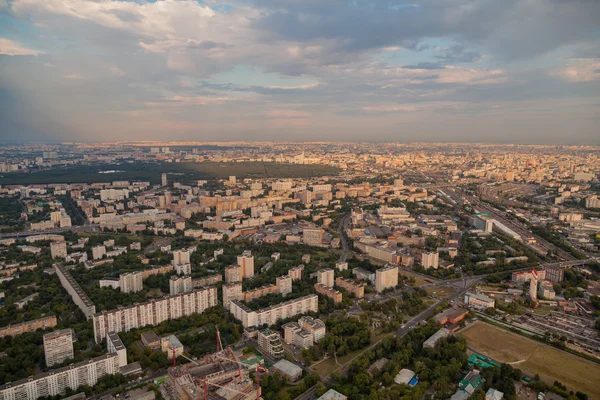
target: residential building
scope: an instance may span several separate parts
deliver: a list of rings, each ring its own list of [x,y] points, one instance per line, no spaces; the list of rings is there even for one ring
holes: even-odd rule
[[[534,269],[531,274],[531,278],[529,282],[529,298],[534,302],[538,301],[537,300],[537,296],[538,288],[539,276],[536,270]]]
[[[192,262],[190,261],[191,255],[191,251],[187,249],[183,249],[181,250],[177,250],[173,251],[173,265],[176,266],[185,264],[189,264]]]
[[[73,329],[62,329],[64,330],[59,330],[49,333],[43,335],[43,343],[46,366],[50,367],[57,364],[60,364],[66,360],[74,358],[73,339]]]
[[[370,282],[374,284],[376,280],[376,274],[364,269],[360,268],[354,268],[353,270],[352,268],[352,273],[356,278],[356,279],[369,281]]]
[[[115,353],[110,353],[101,356],[30,377],[14,382],[8,383],[0,387],[0,399],[7,400],[34,400],[40,397],[58,396],[60,395],[64,396],[68,388],[75,390],[82,385],[94,386],[102,376],[116,374],[120,372],[119,361],[119,356]]]
[[[336,262],[336,266],[335,266],[337,270],[342,271],[347,270],[348,268],[348,262],[346,262],[338,261],[340,262]]]
[[[290,293],[292,293],[292,277],[288,275],[284,275],[276,278],[276,284],[278,293],[284,295],[284,296]]]
[[[315,319],[309,316],[303,316],[297,321],[302,329],[310,333],[313,337],[313,341],[317,342],[321,339],[326,335],[326,327],[324,323],[321,319]]]
[[[230,312],[240,321],[245,328],[261,326],[264,324],[273,325],[280,319],[286,319],[301,314],[318,311],[318,295],[311,294],[306,296],[291,300],[272,306],[262,309],[254,311],[249,308],[239,301],[235,300],[230,302]]]
[[[122,341],[116,332],[109,332],[107,335],[107,349],[109,353],[116,353],[118,356],[119,367],[123,367],[127,365],[127,352],[125,347]]]
[[[292,281],[299,280],[303,279],[302,278],[302,274],[304,269],[304,265],[301,265],[294,267],[289,270],[288,271],[288,277],[289,275],[292,279]]]
[[[210,275],[205,277],[193,279],[192,280],[193,287],[196,288],[212,285],[216,284],[222,281],[222,279],[223,279],[221,274],[213,274],[215,275]]]
[[[174,265],[173,268],[175,272],[179,275],[191,275],[192,271],[191,264],[187,263],[186,264],[182,264]]]
[[[53,267],[62,285],[72,298],[74,302],[82,311],[87,318],[91,319],[96,312],[96,308],[89,297],[71,275],[67,267],[56,264]]]
[[[143,288],[142,278],[142,274],[141,270],[136,272],[126,273],[120,275],[119,280],[119,285],[121,292],[126,293],[133,293],[141,291]]]
[[[43,330],[57,326],[57,321],[56,316],[53,315],[33,320],[16,324],[5,326],[7,327],[0,328],[0,339],[6,336],[10,336],[14,337],[28,332],[35,332],[38,328]]]
[[[282,358],[284,355],[284,351],[281,339],[280,334],[276,332],[269,329],[258,332],[258,345],[260,350],[266,353],[275,358]]]
[[[225,282],[229,283],[236,282],[241,282],[243,279],[243,273],[242,266],[240,265],[234,265],[225,268]]]
[[[92,248],[92,259],[94,260],[98,260],[103,258],[106,253],[106,249],[105,246],[101,245],[100,245]]]
[[[325,285],[323,286],[333,287],[335,282],[334,277],[334,270],[330,268],[319,270],[317,272],[317,283],[320,284]]]
[[[170,293],[171,296],[191,291],[193,288],[192,279],[190,275],[185,276],[171,276],[169,281]]]
[[[348,278],[339,277],[335,279],[336,285],[344,289],[355,296],[356,298],[360,299],[364,298],[364,289],[366,284],[362,282],[356,282],[352,279]]]
[[[243,278],[252,278],[254,275],[254,256],[252,256],[251,251],[247,250],[237,257],[237,261],[238,265],[242,267],[242,272]]]
[[[111,331],[120,332],[126,332],[132,329],[140,328],[149,325],[157,325],[166,320],[176,319],[198,313],[202,313],[206,309],[217,305],[217,289],[214,287],[208,287],[203,289],[199,289],[186,293],[179,294],[174,296],[166,296],[160,299],[156,299],[126,307],[120,307],[114,310],[97,313],[93,317],[94,336],[97,344]]]
[[[375,289],[379,293],[388,288],[392,288],[398,285],[398,266],[389,265],[376,271],[375,282]]]
[[[431,336],[423,343],[423,348],[430,347],[428,348],[433,348],[437,342],[438,341],[442,338],[449,336],[450,332],[447,328],[442,328],[437,331]]]
[[[544,265],[546,266],[542,266],[542,267],[545,272],[545,279],[551,282],[552,283],[560,283],[563,281],[564,277],[564,271],[562,268],[548,265]]]
[[[425,252],[427,253],[422,253],[421,258],[421,262],[422,266],[426,269],[431,268],[437,269],[439,266],[439,253],[437,252]]]
[[[546,300],[554,300],[556,295],[552,283],[548,281],[543,281],[539,284],[538,295],[541,297]]]
[[[229,309],[230,305],[230,301],[237,300],[243,300],[242,285],[240,281],[235,283],[231,283],[223,285],[222,289],[223,303],[225,309]]]
[[[51,255],[52,259],[61,258],[66,258],[67,256],[67,246],[65,241],[54,241],[50,243],[50,245]]]
[[[325,296],[330,298],[334,300],[334,304],[337,304],[341,302],[343,298],[342,297],[342,293],[332,287],[327,286],[316,282],[314,286],[317,293]]]

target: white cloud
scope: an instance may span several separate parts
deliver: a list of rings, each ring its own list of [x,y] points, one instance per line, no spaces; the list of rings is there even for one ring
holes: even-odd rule
[[[21,44],[10,39],[0,38],[0,54],[12,56],[29,55],[38,55],[43,53],[39,51],[22,46]]]
[[[564,67],[554,69],[549,73],[553,76],[557,76],[566,81],[571,82],[590,82],[596,80],[600,80],[600,58],[593,59],[572,59],[568,65]]]

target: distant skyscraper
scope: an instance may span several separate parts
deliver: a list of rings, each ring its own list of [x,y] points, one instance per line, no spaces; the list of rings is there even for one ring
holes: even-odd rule
[[[168,182],[167,178],[167,174],[165,173],[163,173],[161,177],[162,179],[162,186],[167,186]]]

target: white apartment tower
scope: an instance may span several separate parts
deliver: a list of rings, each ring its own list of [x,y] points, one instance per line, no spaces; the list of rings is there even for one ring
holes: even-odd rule
[[[385,267],[377,270],[375,276],[375,286],[377,292],[381,292],[388,288],[392,288],[398,285],[398,266],[389,265]]]
[[[54,365],[59,364],[68,359],[72,359],[74,357],[73,342],[73,329],[64,329],[45,334],[43,337],[43,342],[46,364],[49,368]]]

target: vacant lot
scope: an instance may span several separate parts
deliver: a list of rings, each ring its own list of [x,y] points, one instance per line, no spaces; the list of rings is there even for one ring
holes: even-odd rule
[[[415,279],[415,286],[421,286],[432,283],[436,280],[432,278],[431,280],[424,278],[424,277],[409,270],[401,268],[400,270],[400,274],[405,276],[412,277]]]
[[[259,162],[221,163],[216,162],[184,163],[133,162],[133,163],[81,165],[58,167],[47,170],[32,172],[17,172],[0,175],[0,185],[15,184],[79,183],[108,182],[119,180],[140,181],[148,181],[153,184],[160,183],[162,173],[169,173],[169,180],[176,180],[182,183],[191,183],[195,180],[225,178],[233,174],[239,178],[298,178],[337,175],[340,169],[323,165],[307,165],[264,163]],[[111,173],[99,173],[102,171],[115,171]]]
[[[566,385],[570,390],[580,390],[588,394],[592,398],[600,398],[600,386],[597,381],[600,374],[600,365],[575,356],[538,342],[489,324],[477,321],[459,334],[467,339],[469,347],[478,352],[500,362],[510,363],[515,367],[532,374],[537,374],[551,384],[555,381],[559,381]]]

